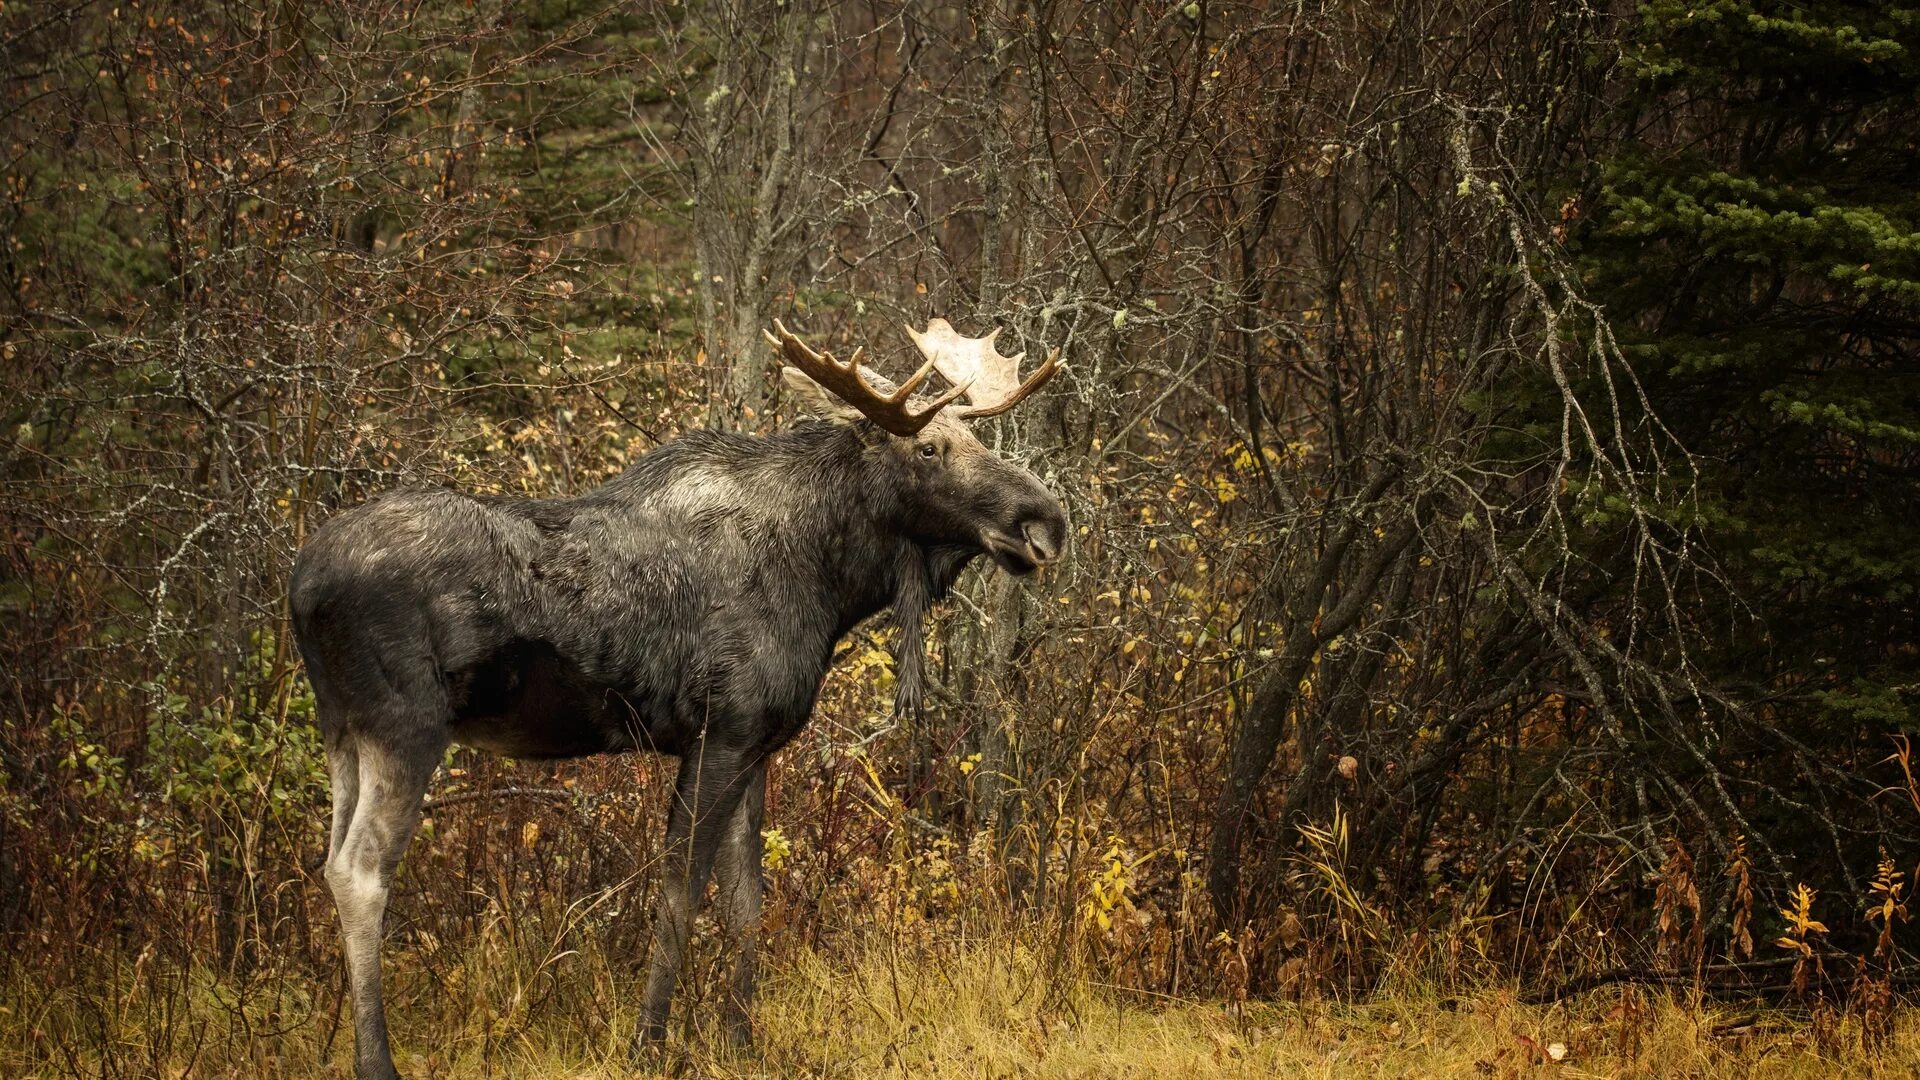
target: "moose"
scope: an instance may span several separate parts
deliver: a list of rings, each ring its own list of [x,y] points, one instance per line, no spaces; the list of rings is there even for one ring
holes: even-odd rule
[[[783,382],[815,419],[765,437],[698,429],[654,448],[601,487],[570,498],[514,498],[419,487],[395,491],[330,518],[298,552],[289,585],[293,631],[314,690],[332,792],[331,834],[323,872],[339,913],[354,1017],[356,1078],[395,1079],[382,996],[379,951],[391,880],[419,822],[429,781],[450,743],[530,759],[650,750],[679,758],[636,1052],[662,1041],[692,922],[713,874],[721,925],[736,943],[722,1020],[730,1039],[748,1043],[762,890],[762,821],[767,760],[806,724],[837,641],[888,606],[900,631],[896,706],[912,708],[921,692],[921,620],[977,555],[1023,577],[1059,557],[1067,538],[1064,510],[1036,476],[986,449],[964,421],[1008,411],[1059,370],[1058,350],[1022,382],[1015,357],[934,318],[923,333],[907,329],[926,362],[899,386],[861,365],[861,349],[844,363],[773,323]],[[914,395],[936,371],[950,387],[933,399]]]

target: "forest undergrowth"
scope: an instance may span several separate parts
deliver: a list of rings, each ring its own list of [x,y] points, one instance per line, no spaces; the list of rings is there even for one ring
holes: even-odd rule
[[[717,1023],[728,954],[716,924],[703,916],[668,1045],[636,1059],[629,1052],[645,952],[633,948],[644,874],[577,896],[516,889],[505,880],[475,888],[477,930],[456,936],[447,930],[445,888],[419,888],[431,857],[404,868],[385,969],[399,1065],[406,1076],[550,1078],[677,1077],[1516,1077],[1897,1077],[1920,1071],[1920,1023],[1896,1004],[1893,975],[1824,947],[1808,910],[1779,912],[1788,928],[1771,963],[1719,964],[1681,948],[1608,969],[1597,954],[1561,957],[1557,969],[1587,974],[1544,990],[1503,976],[1489,920],[1460,919],[1437,934],[1405,929],[1363,902],[1333,862],[1304,857],[1294,869],[1300,889],[1329,903],[1304,920],[1289,914],[1265,949],[1282,953],[1283,993],[1248,994],[1257,945],[1219,933],[1201,958],[1154,946],[1162,913],[1130,896],[1127,860],[1112,848],[1056,868],[1048,885],[1059,901],[1040,914],[1007,903],[1009,883],[997,865],[943,843],[855,858],[831,884],[799,872],[789,839],[776,829],[766,969],[750,1051],[729,1046]],[[270,954],[224,968],[151,945],[134,955],[110,940],[78,945],[57,964],[13,965],[0,976],[0,1076],[31,1078],[294,1078],[351,1074],[351,1015],[322,884],[300,886],[309,924],[276,932],[310,938],[318,953]],[[1671,868],[1663,896],[1683,906],[1686,882]],[[1732,992],[1719,975],[1773,973]],[[543,843],[537,826],[521,833],[527,850]]]
[[[503,941],[484,945],[438,971],[414,950],[393,950],[390,982],[401,1070],[410,1076],[590,1080],[637,1077],[1007,1077],[1011,1078],[1460,1076],[1465,1077],[1906,1077],[1920,1070],[1920,1027],[1909,1013],[1877,1033],[1859,1017],[1826,1009],[1706,1000],[1684,990],[1610,985],[1554,1003],[1528,1002],[1508,986],[1449,987],[1444,981],[1411,979],[1366,998],[1236,1002],[1130,992],[1081,969],[1050,969],[1027,935],[967,935],[920,940],[876,932],[853,950],[780,949],[763,991],[754,1050],[734,1050],[710,1027],[677,1031],[667,1050],[635,1062],[626,1047],[637,1018],[633,959],[584,950],[517,952]],[[49,987],[16,972],[0,1011],[0,1073],[21,1078],[84,1076],[260,1078],[347,1076],[351,1070],[351,1028],[340,981],[241,979],[138,963],[81,986]]]

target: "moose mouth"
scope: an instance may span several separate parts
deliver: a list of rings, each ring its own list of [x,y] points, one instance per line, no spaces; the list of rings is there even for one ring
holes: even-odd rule
[[[1050,560],[1037,545],[1026,539],[1017,539],[995,530],[982,534],[981,543],[984,550],[1002,570],[1017,576],[1029,576]]]

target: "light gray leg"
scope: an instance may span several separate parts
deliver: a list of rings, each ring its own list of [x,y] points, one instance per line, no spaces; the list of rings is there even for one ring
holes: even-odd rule
[[[736,951],[724,1015],[727,1034],[734,1045],[747,1046],[752,1042],[751,1011],[757,973],[757,950],[764,890],[762,833],[765,796],[765,763],[752,767],[739,803],[728,822],[714,866],[719,888],[717,903],[722,924]]]
[[[654,947],[644,999],[641,1028],[636,1037],[635,1051],[664,1040],[670,1007],[698,903],[702,897],[723,835],[745,788],[746,775],[737,755],[724,755],[695,749],[682,759],[665,843],[660,896],[656,912]]]
[[[330,855],[325,871],[340,917],[354,1016],[355,1038],[355,1075],[358,1080],[396,1080],[384,1013],[379,956],[384,913],[394,872],[419,822],[423,798],[440,753],[426,748],[397,754],[362,741],[358,744],[357,799],[344,839]]]

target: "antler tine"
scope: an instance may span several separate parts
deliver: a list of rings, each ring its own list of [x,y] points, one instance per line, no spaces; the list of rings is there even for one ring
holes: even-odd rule
[[[896,400],[903,401],[927,379],[935,370],[931,361],[926,361],[904,382],[900,384],[892,397]]]
[[[1054,348],[1049,354],[1045,362],[1014,391],[999,401],[978,407],[968,408],[958,415],[963,418],[984,418],[1007,412],[1040,388],[1057,372],[1059,365],[1060,349]]]
[[[891,394],[881,396],[880,400],[891,405],[904,405],[912,394],[936,369],[931,361],[927,361]],[[970,380],[956,386],[933,401],[917,415],[934,413],[962,396],[971,384]],[[860,353],[856,350],[856,358]]]
[[[880,427],[897,436],[909,437],[919,432],[944,408],[957,399],[967,388],[960,386],[918,410],[909,407],[910,394],[936,369],[930,361],[891,394],[883,394],[860,375],[859,362],[863,350],[857,348],[851,359],[843,365],[830,354],[815,351],[790,332],[777,318],[773,323],[778,336],[763,331],[764,336],[779,349],[787,361]]]
[[[937,412],[962,397],[969,390],[970,382],[964,382],[952,388],[935,399],[926,410],[929,414]]]

